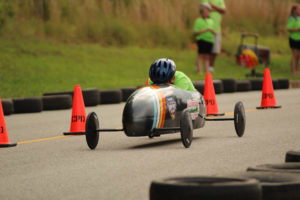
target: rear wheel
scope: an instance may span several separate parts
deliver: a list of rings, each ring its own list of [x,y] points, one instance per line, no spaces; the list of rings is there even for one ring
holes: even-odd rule
[[[189,112],[186,108],[182,113],[181,115],[180,122],[180,130],[182,142],[185,148],[189,148],[192,142],[193,136],[193,126],[191,117]]]
[[[236,132],[236,134],[240,137],[242,137],[244,133],[245,129],[246,120],[245,117],[245,112],[244,107],[242,102],[238,102],[235,104],[234,113],[234,124]]]
[[[99,121],[97,116],[95,112],[91,112],[87,117],[86,126],[86,140],[88,145],[91,150],[92,148],[92,150],[96,148],[99,140],[99,134],[97,130],[98,128],[99,130]]]

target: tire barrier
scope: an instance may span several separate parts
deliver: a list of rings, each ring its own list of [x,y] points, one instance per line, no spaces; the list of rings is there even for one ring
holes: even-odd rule
[[[137,89],[146,86],[144,85],[140,85],[136,87],[130,87],[112,90],[104,90],[103,93],[96,88],[92,89],[88,89],[82,90],[85,106],[95,106],[99,104],[106,104],[119,103],[127,100],[131,93]],[[215,89],[216,94],[236,92],[237,91],[262,90],[263,83],[263,79],[245,80],[236,80],[231,78],[229,79],[213,80],[213,84]],[[40,105],[33,106],[30,104],[39,104],[37,98],[26,98],[32,100],[26,100],[30,108],[21,108],[18,104],[16,112],[15,111],[14,101],[17,101],[19,105],[25,103],[19,103],[22,99],[6,100],[2,101],[4,113],[5,115],[9,115],[15,112],[15,113],[40,112]],[[49,97],[41,100],[47,105],[42,106],[44,110],[68,109],[67,102],[59,102],[53,97]],[[289,79],[280,79],[276,80],[272,80],[273,85],[274,89],[287,89],[290,87],[290,83]],[[66,91],[62,92],[58,92],[44,93],[43,96],[53,96],[70,95],[73,99],[73,91]],[[202,94],[204,94],[204,81],[194,81],[193,84],[196,89]],[[36,101],[36,103],[28,103],[31,101]],[[105,99],[101,100],[102,96]],[[67,99],[62,101],[68,101]]]
[[[203,96],[204,92],[204,87],[205,83],[202,81],[194,81],[193,84],[196,90],[202,94]]]
[[[125,102],[126,102],[128,98],[137,88],[138,87],[128,87],[126,88],[121,88],[122,94],[122,101]]]
[[[112,90],[104,90],[100,91],[100,104],[108,104],[121,103],[122,101],[122,91],[119,89],[114,89]]]
[[[214,90],[215,88],[215,94],[219,94],[223,93],[224,89],[223,82],[220,80],[213,80]]]
[[[262,90],[263,84],[263,80],[261,79],[252,79],[254,80],[250,80],[252,90]]]
[[[273,172],[290,173],[298,173],[296,174],[300,175],[300,163],[296,162],[287,162],[289,163],[271,164],[259,165],[255,167],[250,167],[246,170],[251,171],[268,171]]]
[[[223,90],[225,93],[229,93],[236,92],[237,88],[236,80],[234,79],[221,79],[221,80],[223,84]]]
[[[13,101],[10,99],[3,99],[1,100],[3,109],[4,115],[9,115],[14,113]]]
[[[226,175],[232,177],[246,178],[250,178],[258,180],[261,186],[262,190],[262,199],[265,200],[296,200],[300,199],[300,176],[295,176],[294,174],[286,173],[267,172],[251,171],[253,172],[249,171],[247,172],[243,172],[231,174]]]
[[[278,79],[278,83],[279,89],[289,89],[290,83],[289,84],[289,79]]]
[[[30,113],[41,112],[43,109],[43,105],[42,98],[38,97],[34,97],[36,98],[19,98],[13,99],[14,111],[14,113]]]
[[[198,199],[213,200],[227,199],[244,200],[257,200],[261,199],[261,189],[258,181],[253,179],[237,178],[209,177],[203,176],[198,177],[184,177],[172,178],[154,181],[151,183],[150,190],[150,200],[166,200],[164,199],[173,200],[187,200],[185,199],[194,200]]]
[[[44,93],[43,96],[47,96],[62,95],[71,95],[72,99],[73,97],[73,91],[66,91],[62,92],[56,92]]]
[[[84,101],[85,106],[89,107],[90,106],[97,106],[101,100],[100,94],[98,89],[92,88],[94,89],[86,89],[82,90],[82,93]]]
[[[98,105],[101,100],[100,101],[100,97],[99,90],[95,88],[91,88],[93,89],[88,89],[82,90],[83,99],[84,99],[85,106],[94,106]],[[43,94],[43,96],[47,96],[64,95],[71,95],[72,99],[74,94],[74,91],[66,91],[64,92],[55,92],[47,93]]]
[[[279,89],[279,81],[277,80],[272,80],[273,87],[274,91],[275,89]]]
[[[300,151],[288,151],[285,156],[285,162],[300,162]]]
[[[71,95],[54,95],[50,96],[51,95],[47,96],[43,96],[42,98],[43,104],[43,110],[56,110],[67,109],[72,108],[72,99]]]
[[[250,91],[251,89],[251,82],[248,80],[238,80],[236,81],[237,87],[237,91],[245,92],[246,91]]]

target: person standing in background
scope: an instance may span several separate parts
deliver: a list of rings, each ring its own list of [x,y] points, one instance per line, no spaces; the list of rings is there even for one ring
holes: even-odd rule
[[[202,62],[204,63],[205,71],[205,72],[209,72],[209,69],[210,55],[212,51],[215,35],[216,33],[214,29],[215,29],[214,22],[210,17],[210,13],[211,7],[208,3],[202,3],[200,7],[200,13],[201,17],[197,18],[194,25],[194,35],[197,42],[198,49],[197,66],[197,72],[198,74],[202,74]]]
[[[289,40],[290,47],[292,51],[291,70],[293,75],[297,76],[299,73],[298,69],[299,69],[300,49],[300,6],[298,5],[293,5],[291,9],[291,12],[289,18],[288,17],[287,29],[290,33]]]
[[[215,29],[216,33],[215,37],[214,44],[210,57],[210,64],[209,71],[212,72],[214,71],[214,65],[216,57],[221,51],[221,42],[222,38],[221,33],[221,29],[222,15],[226,13],[226,8],[224,0],[202,0],[202,3],[209,3],[212,8],[212,10],[210,14],[211,19],[213,19],[215,24]]]

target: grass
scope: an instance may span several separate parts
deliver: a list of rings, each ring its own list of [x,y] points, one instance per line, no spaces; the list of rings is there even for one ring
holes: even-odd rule
[[[184,48],[189,44],[195,19],[199,16],[199,10],[200,0],[190,0],[186,1],[178,0],[100,0],[84,0],[80,1],[66,0],[24,0],[20,1],[12,0],[0,0],[0,36],[11,37],[31,37],[50,38],[57,41],[70,42],[88,42],[92,43],[96,42],[102,45],[114,45],[150,47],[165,46],[170,46],[178,48]],[[225,0],[227,11],[223,19],[223,31],[248,32],[255,32],[265,35],[286,35],[285,26],[290,10],[292,4],[300,0]]]
[[[118,88],[144,84],[147,77],[150,64],[156,59],[162,57],[166,57],[174,59],[177,65],[177,69],[186,73],[193,80],[202,80],[206,77],[195,74],[195,67],[196,51],[187,49],[185,50],[173,48],[157,48],[151,49],[132,46],[120,47],[103,47],[97,44],[71,44],[42,39],[26,39],[8,40],[0,39],[0,94],[1,98],[22,97],[39,96],[46,92],[50,92],[72,90],[75,84],[80,84],[82,88],[97,88],[101,89]],[[250,71],[237,66],[234,59],[235,48],[226,43],[227,39],[236,37],[235,34],[228,34],[224,39],[227,53],[217,58],[216,66],[216,73],[212,74],[214,79],[227,78],[245,79],[245,74]],[[290,56],[287,49],[281,45],[282,52],[272,55],[271,73],[273,78],[285,78],[296,79],[290,75],[290,70],[289,66]],[[278,45],[287,43],[286,41],[273,39],[264,41],[268,44],[275,41]],[[264,68],[262,65],[257,68],[257,72],[263,72]]]

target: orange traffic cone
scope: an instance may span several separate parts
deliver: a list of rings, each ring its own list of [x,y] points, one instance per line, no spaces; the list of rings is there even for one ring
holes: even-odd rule
[[[3,111],[1,99],[0,97],[0,145],[1,149],[3,147],[12,147],[17,145],[16,143],[10,144],[7,132],[4,116]]]
[[[84,102],[80,85],[75,85],[74,91],[73,102],[72,115],[71,119],[71,123],[70,132],[65,132],[64,135],[81,135],[85,134],[86,115]]]
[[[206,104],[207,112],[207,116],[222,116],[225,114],[223,113],[219,113],[216,99],[215,95],[215,91],[211,75],[210,73],[206,73],[205,83],[204,90],[204,97]]]
[[[258,109],[275,108],[281,108],[281,106],[277,106],[276,103],[273,86],[272,80],[269,68],[265,68],[264,73],[263,85],[262,92],[261,106],[256,108]]]

